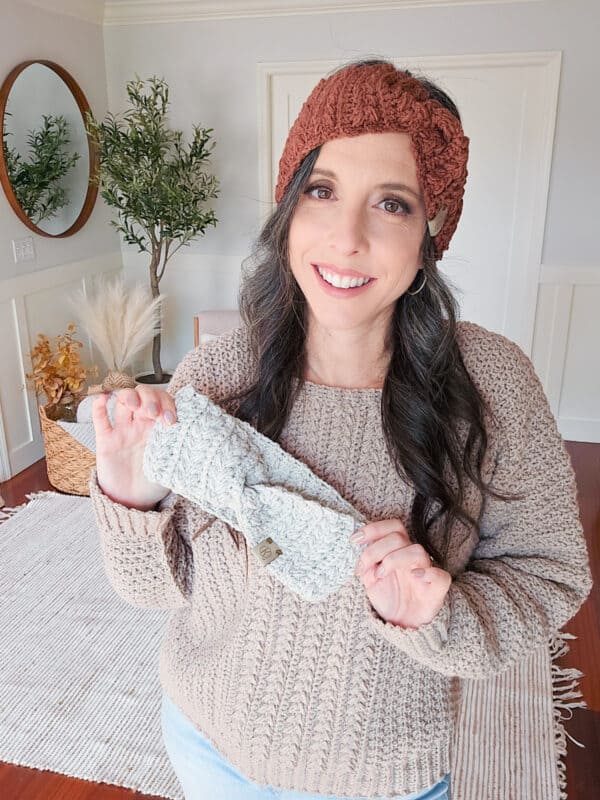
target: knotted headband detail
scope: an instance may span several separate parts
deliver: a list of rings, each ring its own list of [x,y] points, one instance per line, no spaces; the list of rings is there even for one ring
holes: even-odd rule
[[[354,577],[354,569],[365,544],[358,545],[350,542],[349,535],[368,521],[330,485],[317,476],[310,468],[246,422],[226,413],[221,407],[189,385],[176,392],[177,422],[172,425],[154,424],[144,450],[143,467],[146,477],[195,503],[243,534],[261,565],[283,584],[309,602],[320,602]]]

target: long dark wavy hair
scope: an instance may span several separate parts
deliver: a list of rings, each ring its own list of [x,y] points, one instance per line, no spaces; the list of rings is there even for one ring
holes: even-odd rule
[[[479,536],[479,522],[464,509],[465,475],[483,492],[503,500],[517,499],[516,495],[500,495],[483,482],[480,472],[489,441],[484,424],[484,408],[493,419],[493,413],[468,374],[456,340],[458,305],[450,288],[437,269],[432,240],[426,225],[422,248],[425,287],[415,296],[405,293],[396,302],[384,347],[391,356],[382,391],[381,404],[382,426],[388,451],[399,475],[413,484],[415,494],[410,513],[409,528],[412,540],[421,544],[442,568],[446,562],[451,527],[458,520],[468,530],[473,526]],[[279,205],[263,225],[250,257],[256,266],[250,270],[244,265],[238,300],[241,317],[247,329],[257,369],[252,384],[228,399],[238,401],[234,414],[274,441],[278,440],[301,387],[305,371],[307,323],[307,302],[291,271],[288,253],[288,234],[292,217],[319,154],[320,146],[307,155],[291,181]],[[458,109],[445,92],[428,79],[415,75],[432,96],[460,120]],[[442,553],[428,535],[432,524],[443,515]],[[462,448],[456,423],[463,420],[469,433]],[[391,63],[385,60],[375,59],[349,62],[362,65]],[[456,488],[443,476],[447,464],[455,478]],[[415,281],[419,286],[424,277],[419,270]],[[239,548],[238,537],[231,531]]]

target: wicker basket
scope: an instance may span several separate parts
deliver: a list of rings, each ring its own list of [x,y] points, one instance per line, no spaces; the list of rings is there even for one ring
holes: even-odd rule
[[[58,490],[65,493],[85,496],[89,495],[89,478],[91,469],[95,466],[95,454],[75,439],[56,422],[48,418],[44,407],[39,405],[39,411],[42,433],[45,447],[48,478],[51,485]]]

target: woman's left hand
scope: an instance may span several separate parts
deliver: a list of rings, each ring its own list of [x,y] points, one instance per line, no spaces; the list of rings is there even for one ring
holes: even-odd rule
[[[431,621],[441,608],[452,581],[452,576],[447,572],[432,565],[429,554],[420,544],[412,543],[402,522],[396,518],[366,523],[356,534],[363,533],[367,547],[363,550],[354,573],[360,576],[370,602],[379,615],[388,622],[406,628],[416,628]],[[378,567],[383,569],[383,575],[375,574]]]

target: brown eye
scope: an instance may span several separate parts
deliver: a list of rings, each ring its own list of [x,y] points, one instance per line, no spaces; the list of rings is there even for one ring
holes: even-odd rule
[[[400,199],[393,198],[389,198],[383,201],[382,201],[386,206],[385,210],[388,211],[394,215],[400,216],[411,213],[411,210],[408,204],[404,201]],[[399,208],[401,213],[397,212]],[[389,208],[390,204],[393,208]]]
[[[319,185],[315,185],[310,187],[306,189],[304,193],[308,195],[311,195],[315,197],[315,199],[322,199],[324,200],[329,198],[321,195],[315,196],[311,193],[316,192],[331,192],[331,190],[327,187]]]

